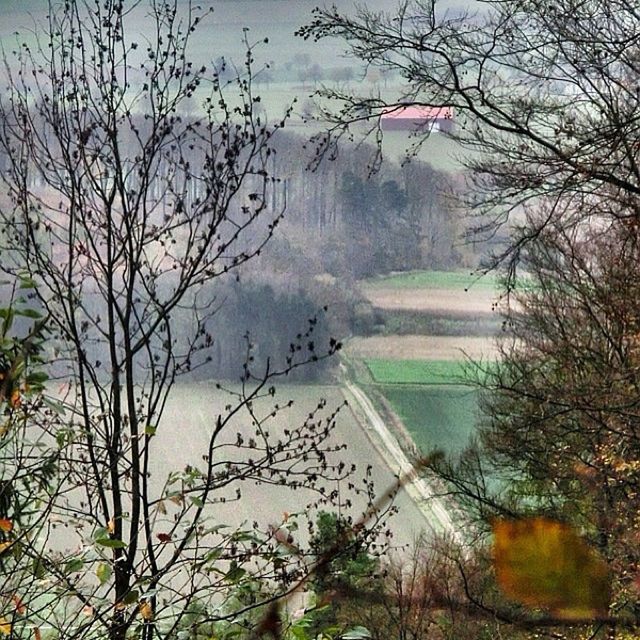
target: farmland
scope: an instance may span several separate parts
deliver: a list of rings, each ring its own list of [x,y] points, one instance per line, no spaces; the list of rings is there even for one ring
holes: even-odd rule
[[[388,360],[377,358],[364,360],[375,382],[386,385],[393,384],[441,385],[449,384],[458,385],[465,383],[465,362],[458,360]]]
[[[368,280],[363,284],[370,290],[381,288],[413,289],[467,291],[476,292],[481,291],[495,293],[497,286],[495,278],[489,275],[480,276],[468,271],[410,271],[412,272],[397,273]]]
[[[381,317],[390,321],[382,330],[382,335],[356,336],[348,342],[346,354],[355,364],[353,368],[360,384],[398,419],[409,433],[415,445],[425,453],[436,448],[452,453],[458,452],[466,445],[474,431],[477,420],[477,391],[471,384],[472,379],[482,376],[472,363],[481,362],[483,367],[489,366],[497,354],[491,335],[497,331],[498,319],[495,309],[498,288],[494,278],[480,278],[468,272],[451,272],[423,271],[394,274],[361,282],[361,290]],[[393,330],[400,326],[403,314],[410,318],[411,325],[419,334],[394,334]],[[436,335],[429,330],[435,327],[448,331],[449,335]]]
[[[477,405],[476,393],[472,388],[456,385],[419,387],[407,385],[385,385],[381,391],[411,435],[417,447],[424,453],[437,449],[452,453],[462,450],[468,442],[475,429]]]
[[[452,453],[460,451],[468,441],[475,428],[477,399],[476,390],[466,382],[465,376],[469,374],[469,363],[461,360],[399,360],[375,358],[363,360],[371,377],[368,382],[362,379],[361,383],[368,387],[370,393],[380,394],[409,433],[415,445],[424,453],[437,448]]]
[[[172,391],[162,422],[153,441],[154,457],[159,466],[151,470],[159,491],[168,471],[184,469],[188,465],[196,468],[202,464],[202,452],[208,450],[209,439],[218,413],[225,415],[227,404],[234,404],[241,389],[236,385],[230,387],[229,392],[221,390],[212,382],[178,384]],[[285,430],[292,430],[311,420],[323,429],[332,423],[332,413],[344,403],[345,397],[339,385],[286,385],[277,385],[275,397],[266,396],[255,402],[250,410],[235,417],[218,443],[213,460],[242,459],[243,454],[235,445],[238,433],[248,440],[255,431],[254,419],[266,419],[262,426],[274,443],[283,438]],[[324,507],[313,506],[323,496],[307,489],[290,489],[265,482],[246,482],[228,486],[217,498],[218,502],[210,515],[231,526],[251,525],[255,520],[264,531],[269,525],[279,525],[285,513],[306,515]],[[357,519],[367,507],[366,495],[362,492],[367,478],[372,478],[379,495],[395,483],[395,479],[390,469],[371,443],[350,407],[343,406],[338,413],[328,444],[335,447],[346,444],[346,448],[327,455],[330,462],[344,461],[349,468],[354,463],[356,470],[349,480],[336,483],[326,483],[328,490],[336,489],[343,500],[352,499],[353,505],[350,513]],[[429,524],[407,493],[402,489],[393,501],[399,513],[389,524],[394,534],[394,545],[408,545]],[[271,414],[276,404],[284,408],[290,400],[294,402],[290,407],[280,410],[274,418]],[[240,501],[236,496],[236,487],[242,490]],[[347,488],[351,481],[358,493]],[[318,410],[318,404],[321,400],[324,407]]]

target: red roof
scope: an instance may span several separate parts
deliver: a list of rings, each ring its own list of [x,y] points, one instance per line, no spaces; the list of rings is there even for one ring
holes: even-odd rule
[[[400,107],[394,107],[384,110],[381,116],[384,119],[400,119],[423,120],[438,120],[442,119],[453,120],[453,108],[447,107],[406,106],[406,107],[398,106]]]

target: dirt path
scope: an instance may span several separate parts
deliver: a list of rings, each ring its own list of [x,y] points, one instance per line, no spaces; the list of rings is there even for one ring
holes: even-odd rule
[[[384,422],[365,393],[353,383],[345,379],[345,387],[358,404],[365,416],[369,425],[375,433],[377,439],[372,439],[374,445],[380,443],[379,449],[392,471],[411,480],[404,485],[405,490],[421,510],[433,528],[435,519],[437,525],[434,529],[446,533],[460,546],[464,546],[464,539],[442,501],[438,498],[425,480],[417,475],[413,466]]]

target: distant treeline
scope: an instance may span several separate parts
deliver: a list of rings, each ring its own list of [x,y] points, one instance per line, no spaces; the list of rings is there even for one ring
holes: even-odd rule
[[[278,137],[272,174],[278,178],[271,195],[271,207],[286,209],[284,231],[290,242],[300,248],[307,259],[315,262],[319,271],[339,277],[363,278],[396,270],[421,269],[447,269],[474,263],[476,259],[471,247],[461,247],[460,237],[465,227],[465,221],[453,205],[449,195],[458,177],[436,170],[428,164],[416,159],[402,166],[388,160],[377,174],[369,175],[369,163],[373,150],[366,146],[344,145],[336,159],[323,161],[314,171],[304,170],[313,156],[313,149],[303,148],[305,138],[287,133]]]
[[[460,249],[459,237],[465,225],[447,194],[455,177],[438,171],[417,160],[402,166],[387,161],[376,175],[369,175],[368,163],[372,150],[363,146],[345,145],[336,160],[321,162],[315,171],[305,170],[314,155],[304,137],[283,132],[274,138],[274,149],[268,164],[268,177],[258,173],[247,178],[238,189],[235,205],[239,218],[249,206],[265,208],[252,227],[252,233],[268,237],[274,219],[283,211],[285,215],[261,255],[244,270],[239,283],[230,279],[210,290],[216,301],[205,309],[198,309],[198,301],[178,311],[185,335],[192,335],[193,322],[198,324],[198,346],[183,344],[181,334],[172,336],[182,372],[199,377],[240,379],[247,357],[249,370],[259,375],[267,367],[282,370],[290,363],[321,356],[329,347],[330,339],[371,331],[377,320],[354,286],[354,280],[396,270],[454,267],[474,261],[470,248]],[[196,116],[186,115],[179,124],[186,132],[189,160],[170,173],[161,160],[151,168],[149,195],[155,217],[190,208],[214,198],[207,176],[217,165],[198,148],[196,133],[190,133],[189,123]],[[108,367],[108,354],[99,352],[101,325],[98,320],[84,328],[87,357],[99,364],[98,369]],[[323,361],[318,366],[294,368],[291,380],[316,380],[326,378],[331,366]],[[135,198],[141,178],[134,158],[123,158],[128,197]],[[100,297],[87,293],[83,303],[88,317],[105,318],[105,310],[100,308]],[[43,177],[35,169],[30,179],[43,198],[50,197]],[[143,289],[135,295],[141,314],[152,301]],[[156,345],[160,362],[167,352],[167,337],[159,334]],[[166,278],[157,281],[156,296],[176,285]],[[113,179],[106,166],[98,177],[106,183]],[[0,158],[0,167],[7,172],[10,164],[8,157]],[[122,132],[123,149],[131,132]],[[304,337],[312,321],[313,336]],[[173,241],[184,241],[178,234]]]
[[[250,373],[258,377],[263,375],[268,367],[270,372],[283,371],[291,366],[306,360],[316,361],[313,366],[298,366],[287,375],[288,380],[300,382],[317,381],[325,378],[329,368],[336,363],[321,358],[330,347],[330,326],[325,317],[324,309],[315,302],[302,290],[295,293],[277,292],[271,285],[254,282],[232,280],[217,293],[219,308],[211,322],[210,329],[213,340],[212,347],[200,357],[199,367],[193,372],[196,377],[237,380],[245,373],[245,363]]]

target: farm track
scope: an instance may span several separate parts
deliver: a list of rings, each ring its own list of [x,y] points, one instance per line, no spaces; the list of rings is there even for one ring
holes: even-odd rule
[[[399,475],[411,479],[403,487],[406,492],[416,503],[434,531],[447,534],[459,545],[464,546],[464,539],[441,499],[436,496],[426,480],[418,476],[414,466],[407,457],[366,394],[354,384],[345,379],[344,384],[350,395],[355,400],[366,417],[368,424],[375,433],[375,438],[370,437],[372,444],[376,447],[391,469]],[[434,519],[440,527],[434,527]]]

